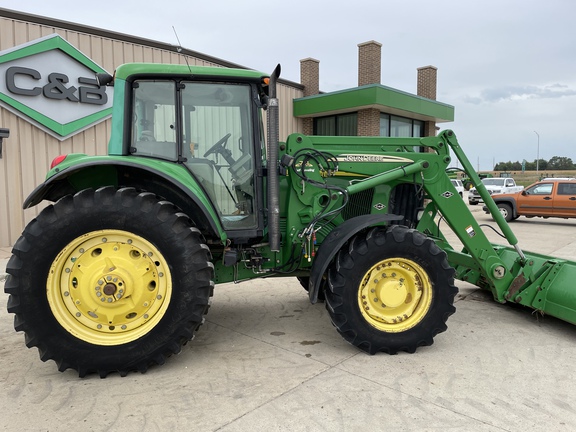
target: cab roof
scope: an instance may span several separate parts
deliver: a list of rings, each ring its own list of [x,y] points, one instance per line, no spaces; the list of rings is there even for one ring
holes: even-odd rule
[[[260,80],[269,76],[268,74],[254,70],[231,68],[200,66],[173,64],[145,63],[128,63],[119,66],[115,72],[115,78],[126,80],[129,77],[135,75],[178,75],[191,77],[192,76],[214,77],[233,78],[239,78],[245,80]]]

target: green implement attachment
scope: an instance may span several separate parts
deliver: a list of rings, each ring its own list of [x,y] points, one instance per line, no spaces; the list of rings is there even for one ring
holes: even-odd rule
[[[520,268],[513,282],[504,295],[506,300],[528,306],[544,314],[550,315],[576,325],[576,291],[574,283],[576,276],[576,263],[571,261],[558,259],[535,253],[526,253],[526,261],[524,266]],[[506,264],[513,268],[518,256],[516,250],[506,247],[495,247],[496,252]]]
[[[418,229],[436,239],[437,244],[447,252],[449,262],[456,270],[456,278],[473,284],[491,291],[495,300],[501,303],[512,302],[528,306],[543,314],[550,315],[576,325],[576,288],[573,281],[576,280],[576,262],[524,251],[520,248],[516,237],[473,168],[451,131],[445,131],[439,135],[451,149],[472,181],[510,246],[503,246],[490,243],[462,200],[433,200],[427,207]],[[454,250],[444,238],[436,221],[438,216],[444,219],[464,245],[464,249],[460,252]],[[441,189],[435,190],[432,181],[428,192],[430,196],[440,193]]]

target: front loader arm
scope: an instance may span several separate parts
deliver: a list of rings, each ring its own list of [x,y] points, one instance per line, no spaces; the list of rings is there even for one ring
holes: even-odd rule
[[[474,184],[510,246],[499,246],[490,243],[464,202],[457,194],[455,199],[446,192],[446,186],[449,181],[447,174],[433,168],[423,172],[424,187],[430,200],[423,217],[418,225],[418,229],[437,238],[437,244],[447,252],[449,261],[456,269],[458,279],[465,280],[486,289],[490,289],[495,300],[503,303],[509,301],[533,308],[543,314],[548,314],[569,322],[576,324],[576,291],[572,282],[576,276],[576,263],[533,253],[524,253],[520,248],[516,237],[502,215],[459,145],[453,131],[445,131],[436,137],[449,146]],[[457,252],[448,244],[439,229],[439,225],[435,220],[439,213],[464,245],[463,251]]]
[[[448,130],[434,137],[415,138],[369,137],[332,137],[293,135],[288,138],[285,149],[287,155],[309,154],[309,162],[304,163],[297,157],[292,169],[314,178],[316,184],[338,184],[341,192],[335,193],[305,185],[303,176],[292,175],[290,179],[290,211],[286,213],[286,224],[290,227],[284,247],[295,247],[304,241],[306,225],[316,232],[310,222],[323,209],[334,211],[344,208],[348,196],[353,197],[369,190],[378,190],[380,194],[372,204],[375,209],[368,209],[373,213],[396,213],[390,199],[391,191],[400,184],[412,184],[418,193],[424,192],[425,206],[416,224],[416,229],[433,239],[439,247],[445,251],[458,279],[469,282],[491,292],[495,300],[502,303],[509,300],[576,324],[576,292],[570,282],[576,278],[576,263],[521,251],[515,236],[462,150],[453,132]],[[510,246],[492,244],[450,181],[446,171],[451,161],[450,150],[454,153],[483,199]],[[450,245],[440,230],[441,220],[453,231],[464,246],[460,252]],[[314,152],[320,152],[338,163],[336,169],[323,169],[312,162]],[[302,261],[302,268],[314,266],[314,260],[308,257],[308,263]],[[415,152],[414,147],[424,147],[429,151]],[[319,243],[321,249],[323,239],[319,230]]]
[[[449,254],[449,260],[458,271],[457,277],[477,284],[482,281],[492,292],[495,299],[501,302],[505,301],[504,295],[516,276],[506,267],[483,232],[464,202],[455,191],[445,171],[450,161],[449,148],[460,148],[453,131],[446,131],[436,137],[429,137],[421,139],[420,143],[435,153],[400,153],[411,162],[351,184],[346,188],[349,194],[361,192],[379,185],[401,180],[409,182],[419,178],[429,200],[417,229],[431,237],[437,238],[438,244]],[[439,213],[465,246],[465,252],[457,252],[446,242],[435,221]],[[496,217],[500,216],[508,234],[511,244],[516,244],[517,240],[498,211]],[[464,154],[460,151],[463,158]]]

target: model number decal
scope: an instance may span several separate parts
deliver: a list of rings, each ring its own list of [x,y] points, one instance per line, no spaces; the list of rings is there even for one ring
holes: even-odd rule
[[[337,157],[338,162],[368,162],[391,163],[412,163],[413,161],[409,159],[401,157],[395,156],[391,156],[372,154],[344,154]]]

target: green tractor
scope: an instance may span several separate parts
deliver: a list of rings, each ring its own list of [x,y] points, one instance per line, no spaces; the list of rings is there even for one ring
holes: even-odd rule
[[[15,314],[15,330],[25,332],[27,347],[38,347],[42,361],[53,359],[61,372],[72,367],[79,375],[142,372],[181,350],[205,320],[215,285],[266,277],[295,277],[303,284],[312,303],[323,299],[333,324],[344,339],[367,353],[414,352],[418,347],[432,345],[434,336],[446,330],[447,318],[454,313],[455,277],[490,290],[497,301],[518,303],[575,323],[576,296],[567,294],[562,281],[574,278],[574,263],[537,256],[526,256],[470,165],[451,130],[425,138],[338,137],[290,135],[285,142],[279,142],[279,118],[276,88],[280,67],[269,76],[255,71],[180,65],[126,64],[117,69],[114,76],[98,75],[100,85],[114,85],[114,103],[108,156],[67,155],[55,158],[44,182],[24,201],[27,209],[45,200],[52,202],[25,228],[8,263],[5,290],[9,295],[8,312]],[[451,149],[478,189],[511,245],[507,247],[491,245],[446,175]],[[463,251],[453,250],[439,230],[439,216],[464,244]],[[264,140],[263,113],[266,109],[268,138]],[[428,152],[414,151],[424,146]]]
[[[466,175],[462,178],[463,185],[465,189],[465,190],[469,191],[471,188],[475,186],[474,181],[470,176]],[[477,173],[477,175],[480,180],[486,178],[492,178],[493,176],[492,174],[488,173]]]

